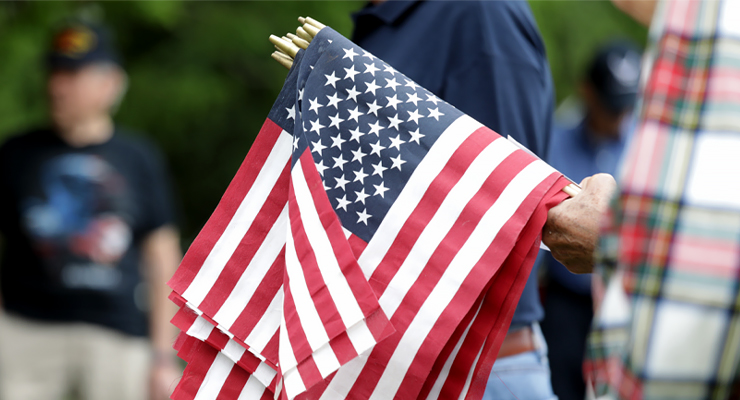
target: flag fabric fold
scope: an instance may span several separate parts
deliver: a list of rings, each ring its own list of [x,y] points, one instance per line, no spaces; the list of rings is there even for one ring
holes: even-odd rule
[[[296,399],[481,398],[486,381],[534,261],[548,209],[567,197],[561,190],[568,183],[558,172],[473,120],[329,28],[323,28],[306,51],[299,51],[283,88],[257,138],[214,213],[194,241],[169,285],[174,290],[171,298],[181,309],[172,321],[182,332],[175,346],[188,365],[173,399],[234,399],[271,398]]]

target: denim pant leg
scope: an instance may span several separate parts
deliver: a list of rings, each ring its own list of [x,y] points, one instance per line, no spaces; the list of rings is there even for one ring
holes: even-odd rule
[[[494,363],[493,368],[488,380],[483,398],[485,400],[554,400],[558,399],[553,393],[550,375],[549,362],[547,356],[547,348],[538,324],[533,324],[535,339],[539,344],[537,350],[499,359]]]

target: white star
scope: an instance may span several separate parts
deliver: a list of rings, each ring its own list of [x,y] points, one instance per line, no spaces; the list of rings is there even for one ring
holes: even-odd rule
[[[439,121],[439,116],[445,115],[443,113],[439,112],[438,108],[433,108],[435,109],[429,109],[430,113],[431,114],[427,116],[430,117],[434,117],[435,119],[435,120]]]
[[[350,109],[348,109],[349,114],[350,112],[349,120],[353,120],[353,119],[357,122],[359,122],[358,119],[362,114],[359,110],[359,107],[356,107],[354,110]]]
[[[377,117],[378,116],[377,111],[383,107],[377,104],[377,100],[374,100],[373,103],[368,103],[369,111],[368,109],[368,114],[372,113],[373,114]]]
[[[287,119],[293,119],[295,122],[295,105],[292,106],[294,107],[286,108],[287,113],[288,111],[288,115]]]
[[[390,148],[396,147],[400,152],[400,145],[406,142],[400,138],[400,134],[394,138],[390,136],[391,144],[389,147]]]
[[[342,50],[346,53],[345,54],[341,59],[348,58],[352,61],[354,56],[358,56],[359,54],[354,52],[354,49],[350,47],[349,49],[344,49]]]
[[[362,167],[355,172],[355,177],[353,181],[354,182],[360,181],[360,183],[364,185],[364,178],[365,178],[370,175],[364,173]]]
[[[347,142],[343,139],[342,139],[341,135],[338,133],[336,137],[331,137],[332,143],[331,148],[338,147],[339,147],[341,151],[341,145],[345,142]]]
[[[329,101],[327,105],[326,104],[327,107],[332,106],[333,106],[337,109],[339,108],[337,107],[340,100],[336,92],[331,96],[327,96],[327,97]]]
[[[303,89],[299,89],[299,94],[298,99],[301,100],[302,100],[303,94],[303,90],[305,89],[301,88]]]
[[[336,182],[335,189],[340,187],[343,189],[341,190],[346,190],[345,188],[346,184],[350,182],[351,181],[346,180],[343,175],[340,175],[336,180]]]
[[[389,128],[394,128],[398,130],[399,129],[399,125],[402,121],[400,118],[399,119],[397,114],[389,118],[390,123]]]
[[[365,92],[365,93],[372,92],[373,95],[375,95],[375,93],[376,89],[381,88],[373,81],[366,83],[367,88]]]
[[[350,79],[354,82],[354,76],[360,73],[359,71],[355,71],[354,66],[353,64],[350,68],[344,68],[344,69],[346,72],[345,78],[343,79]]]
[[[396,72],[396,70],[389,65],[386,64],[384,70],[384,72],[390,73],[392,74]],[[395,91],[395,88],[394,89]]]
[[[414,141],[418,144],[420,144],[420,139],[426,135],[421,134],[419,129],[417,127],[416,131],[410,131],[411,137],[410,141]]]
[[[401,155],[400,154],[395,158],[392,157],[390,158],[393,164],[391,168],[391,169],[396,168],[400,171],[401,171],[401,165],[405,163],[406,163],[406,161],[401,159]]]
[[[336,126],[337,129],[339,129],[339,124],[345,120],[339,117],[338,113],[337,115],[333,116],[329,116],[330,120],[332,121],[330,125],[329,126],[330,128],[334,126]]]
[[[316,112],[318,115],[318,109],[324,106],[319,103],[317,98],[316,98],[312,100],[309,99],[310,106],[308,110]]]
[[[379,140],[376,144],[370,143],[370,145],[372,148],[372,150],[370,154],[377,154],[380,158],[380,151],[385,149],[385,147],[381,145]]]
[[[336,82],[341,79],[335,76],[335,71],[333,71],[331,75],[325,75],[325,76],[327,79],[327,81],[325,85],[326,86],[330,85],[336,89]]]
[[[319,154],[320,155],[323,150],[328,148],[321,143],[321,138],[315,142],[312,142],[312,152],[315,152]]]
[[[355,86],[354,86],[348,90],[348,99],[351,99],[357,102],[357,95],[361,94],[361,92],[357,91]]]
[[[350,130],[351,136],[350,140],[356,140],[359,144],[360,140],[360,137],[364,135],[364,133],[360,131],[359,126],[356,129],[352,130]]]
[[[365,73],[370,73],[373,77],[375,76],[375,72],[380,70],[376,67],[375,66],[372,62],[368,64],[364,64],[366,67],[366,69]]]
[[[375,135],[379,137],[379,133],[382,128],[379,123],[379,121],[375,121],[375,123],[373,124],[368,124],[370,128],[370,130],[368,134],[377,134]]]
[[[361,203],[365,204],[365,199],[370,196],[369,195],[365,193],[365,188],[362,188],[362,190],[358,192],[359,191],[355,191],[356,196],[357,194],[357,200],[356,198],[355,203],[359,202],[363,202]]]
[[[383,197],[384,199],[384,193],[390,189],[388,188],[386,188],[383,181],[381,181],[380,185],[373,185],[376,190],[376,192],[372,195],[380,195],[382,199]]]
[[[319,130],[322,128],[326,127],[322,125],[321,125],[318,120],[314,121],[310,121],[311,125],[311,127],[310,131],[315,132],[318,134],[320,134]]]
[[[323,176],[324,171],[329,168],[323,165],[323,160],[316,164],[316,167],[319,173]]]
[[[419,87],[416,83],[411,80],[408,80],[407,78],[406,83],[404,86],[409,87],[413,90],[416,90],[416,87]]]
[[[388,105],[387,103],[386,107],[392,107],[395,109],[397,109],[397,105],[403,101],[398,100],[396,95],[395,93],[393,97],[387,96],[386,97],[388,100]]]
[[[409,112],[409,117],[407,121],[413,121],[418,124],[419,119],[423,116],[416,110],[416,109],[411,112]]]
[[[334,164],[332,168],[338,168],[341,170],[343,170],[343,166],[349,161],[344,160],[341,154],[340,153],[339,157],[332,157],[334,161]]]
[[[363,212],[357,212],[358,216],[358,221],[357,223],[363,222],[366,225],[368,225],[368,219],[373,216],[369,214],[368,214],[364,208],[362,211]]]
[[[421,98],[417,96],[418,95],[414,92],[409,93],[411,94],[407,94],[408,98],[406,101],[407,103],[411,102],[414,103],[415,106],[417,106],[418,101],[421,101]]]
[[[391,78],[393,79],[387,79],[385,88],[392,88],[392,90],[396,91],[396,87],[401,85],[399,82],[398,84],[395,78]]]
[[[334,41],[330,39],[327,39],[327,42],[330,44]]]
[[[367,57],[371,60],[372,60],[376,57],[372,55],[372,54],[367,51],[363,50],[363,53],[364,51],[363,57]]]
[[[382,160],[379,160],[378,164],[371,164],[374,170],[372,175],[380,175],[381,179],[383,176],[383,172],[388,169],[382,165]]]
[[[359,148],[355,151],[356,150],[351,150],[353,157],[352,162],[356,161],[362,162],[363,157],[367,155],[368,154],[363,153],[361,148]]]
[[[338,202],[337,209],[341,208],[345,211],[347,211],[347,205],[351,204],[351,202],[346,199],[346,194],[341,198],[336,198],[337,202]]]
[[[427,94],[427,101],[434,103],[434,105],[437,105],[437,102],[441,100],[435,96],[430,94]]]

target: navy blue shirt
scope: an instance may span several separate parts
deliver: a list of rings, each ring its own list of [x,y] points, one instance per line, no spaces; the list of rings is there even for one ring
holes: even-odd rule
[[[355,27],[352,40],[438,96],[503,136],[510,135],[541,157],[545,155],[550,135],[554,96],[552,81],[543,42],[527,3],[522,1],[505,2],[501,1],[422,2],[389,1],[375,6],[369,6],[354,15]],[[512,321],[512,328],[543,319],[543,312],[537,292],[536,271],[532,271]]]
[[[566,176],[576,182],[597,173],[605,173],[614,174],[617,169],[622,153],[631,131],[632,123],[630,119],[626,119],[620,130],[620,137],[609,140],[597,140],[594,135],[589,132],[585,121],[569,129],[555,129],[548,153],[548,160],[551,165]],[[547,268],[548,276],[569,290],[582,295],[591,295],[591,274],[574,274],[568,271],[562,264],[555,260],[549,252],[543,252],[538,256]]]

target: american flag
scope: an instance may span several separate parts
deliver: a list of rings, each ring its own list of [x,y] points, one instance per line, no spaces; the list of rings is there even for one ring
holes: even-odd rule
[[[490,370],[534,261],[547,210],[566,196],[560,190],[568,183],[558,172],[470,118],[329,28],[317,34],[308,50],[299,52],[282,90],[256,140],[218,206],[190,248],[172,281],[172,300],[182,308],[172,321],[183,331],[175,346],[188,365],[173,397],[177,399],[342,399],[481,398]]]

